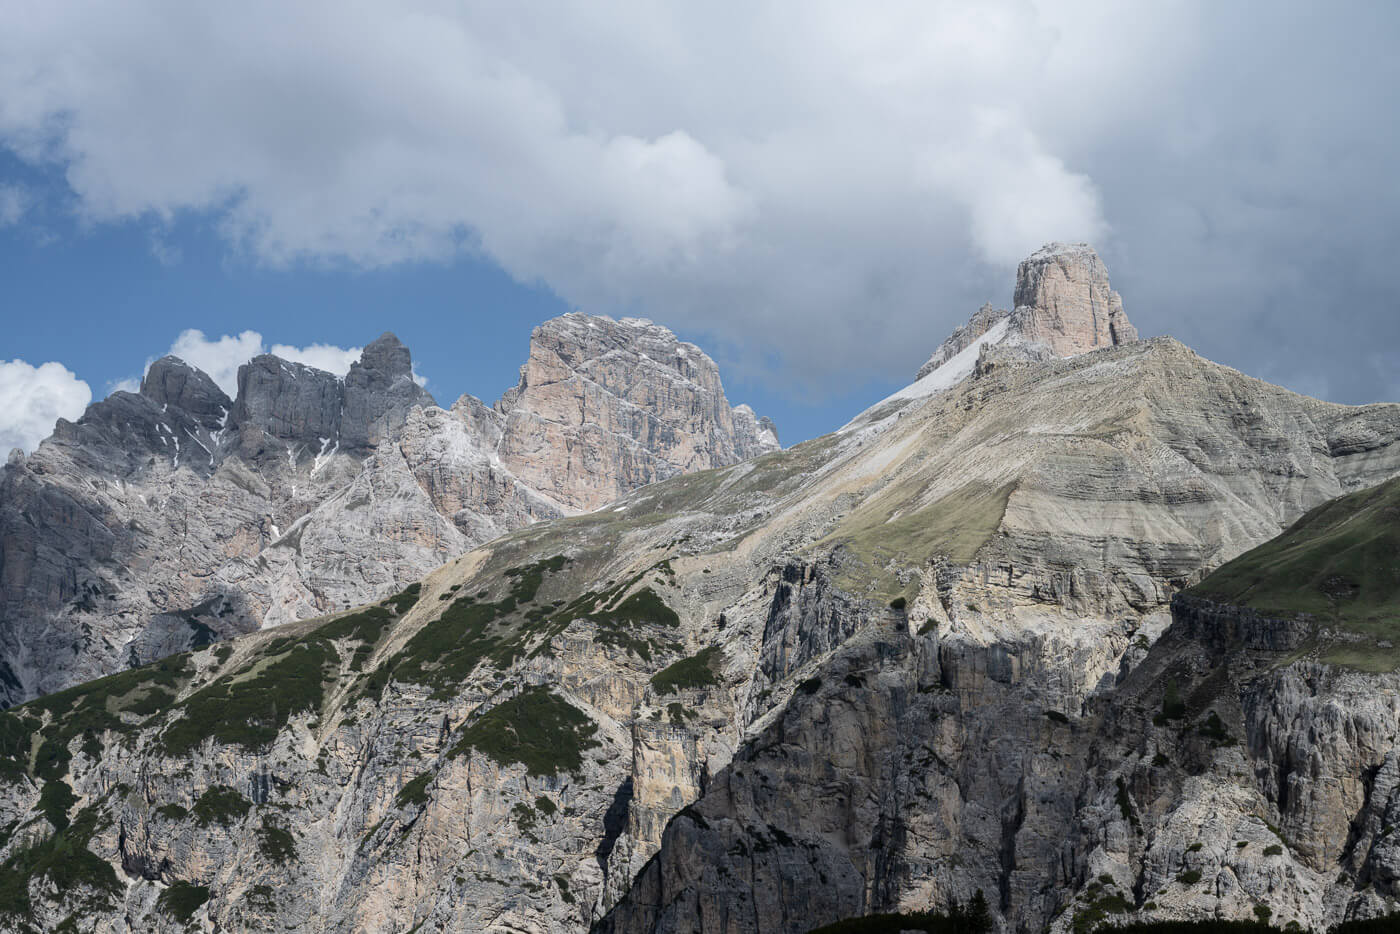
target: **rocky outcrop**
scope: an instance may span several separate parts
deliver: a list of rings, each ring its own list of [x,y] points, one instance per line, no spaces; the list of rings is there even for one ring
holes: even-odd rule
[[[1048,244],[1019,264],[1011,312],[984,304],[966,325],[959,326],[917,373],[920,380],[945,364],[1003,320],[1008,324],[999,342],[1015,348],[1022,358],[1067,357],[1105,347],[1119,346],[1140,339],[1124,312],[1120,296],[1111,288],[1106,267],[1089,244]]]
[[[502,419],[501,461],[529,485],[573,509],[594,509],[637,487],[681,473],[730,464],[780,448],[771,420],[758,421],[749,407],[732,408],[725,397],[716,364],[695,345],[679,341],[671,331],[643,319],[625,318],[620,321],[569,313],[536,328],[531,337],[529,358],[521,370],[520,382],[495,406]]]
[[[151,363],[138,394],[119,392],[95,404],[76,423],[62,422],[32,456],[14,459],[0,474],[0,706],[92,678],[174,649],[361,604],[414,581],[444,561],[514,528],[595,506],[643,483],[777,449],[776,435],[746,407],[728,407],[712,360],[660,327],[572,315],[538,329],[523,383],[494,410],[467,396],[445,411],[414,381],[409,350],[390,333],[368,344],[345,378],[265,354],[239,368],[237,399],[230,400],[204,373],[171,356]],[[559,384],[550,386],[546,360],[558,361]]]
[[[1125,316],[1119,295],[1111,289],[1106,268],[1089,244],[1050,243],[1019,264],[1014,297],[1017,330],[1029,341],[1046,345],[1055,356],[1068,356],[1107,346],[1116,346],[1138,340],[1138,333]]]

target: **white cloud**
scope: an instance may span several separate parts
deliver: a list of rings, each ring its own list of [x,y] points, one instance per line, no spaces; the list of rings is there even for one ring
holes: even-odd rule
[[[211,341],[200,329],[187,329],[179,334],[168,352],[206,373],[231,397],[237,393],[237,371],[240,366],[260,354],[266,352],[262,334],[248,329],[235,336],[225,335]]]
[[[8,451],[16,447],[31,451],[52,432],[57,418],[73,420],[80,417],[91,400],[91,388],[71,371],[57,362],[48,362],[36,367],[22,360],[16,359],[8,362],[0,361],[0,450]]]
[[[716,13],[690,5],[563,5],[544,22],[525,7],[388,2],[280,4],[270,1],[196,7],[160,0],[93,3],[26,5],[19,15],[0,15],[0,138],[32,158],[60,160],[87,219],[99,222],[212,210],[230,243],[261,262],[342,261],[368,266],[481,252],[524,282],[544,282],[572,303],[600,312],[642,307],[678,326],[712,328],[734,339],[760,331],[831,359],[852,351],[826,327],[791,333],[794,315],[828,317],[886,294],[892,314],[906,315],[928,297],[937,269],[885,276],[887,266],[954,244],[962,260],[1006,263],[1022,245],[1103,230],[1096,193],[1024,116],[1004,110],[1005,127],[990,133],[975,118],[1045,67],[1036,43],[1053,40],[1040,16],[1017,0],[999,0],[971,13],[961,4],[889,4],[880,15],[843,4],[734,4]],[[1008,191],[1001,183],[1023,172],[1036,180]]]
[[[529,5],[376,0],[196,4],[165,0],[0,5],[0,143],[29,161],[61,166],[84,221],[152,223],[202,211],[228,239],[234,256],[271,265],[305,262],[368,266],[478,255],[590,312],[644,313],[690,332],[703,332],[776,382],[910,370],[983,300],[1008,301],[1012,263],[1044,241],[1098,238],[1116,275],[1150,259],[1162,272],[1125,297],[1131,313],[1158,293],[1173,300],[1149,333],[1178,325],[1177,309],[1196,309],[1212,329],[1268,307],[1240,302],[1225,274],[1206,275],[1226,258],[1257,282],[1296,266],[1324,241],[1340,252],[1393,254],[1395,129],[1375,116],[1375,94],[1400,79],[1384,38],[1394,33],[1394,10],[1373,4],[1339,16],[1316,4],[1106,4],[1084,0],[884,0],[860,5],[819,0],[702,4],[561,2],[544,17]],[[1214,289],[1229,300],[1200,303]]]
[[[259,332],[246,330],[235,336],[225,335],[210,340],[200,329],[188,329],[179,334],[168,352],[205,372],[231,397],[237,394],[237,369],[257,355],[266,353],[327,371],[343,377],[360,356],[362,348],[344,348],[318,343],[301,348],[292,345],[275,344],[268,348]]]
[[[268,352],[284,359],[305,364],[343,377],[348,371],[351,365],[359,360],[363,348],[357,347],[347,349],[325,344],[316,343],[303,348],[282,344],[274,344]]]
[[[131,393],[135,393],[139,391],[141,383],[141,379],[134,377],[128,377],[110,381],[107,385],[106,390],[108,395],[119,391]]]

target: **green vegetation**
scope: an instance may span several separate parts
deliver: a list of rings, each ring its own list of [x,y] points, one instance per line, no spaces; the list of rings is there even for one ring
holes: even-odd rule
[[[257,831],[258,845],[262,854],[273,863],[280,864],[296,861],[298,857],[294,835],[285,828],[270,823],[265,819]]]
[[[537,825],[538,816],[536,812],[529,804],[517,803],[512,808],[512,816],[515,821],[520,834],[532,843],[539,842],[533,831]]]
[[[1263,852],[1265,856],[1278,856],[1283,854],[1283,847],[1278,844],[1271,844],[1265,848]]]
[[[1181,873],[1176,877],[1176,881],[1184,885],[1192,885],[1198,883],[1202,877],[1200,870],[1188,870]]]
[[[83,753],[93,758],[101,754],[100,736],[107,731],[123,733],[134,730],[140,724],[123,721],[121,714],[147,715],[154,708],[173,700],[176,690],[188,680],[188,655],[177,655],[140,668],[124,671],[32,701],[0,717],[0,761],[0,774],[16,777],[28,768],[28,753],[35,731],[41,739],[33,765],[33,775],[50,783],[67,775],[72,755],[72,741],[81,737]],[[49,794],[62,795],[57,789]]]
[[[1101,928],[1100,931],[1110,931],[1114,934],[1265,934],[1274,930],[1261,922],[1242,921],[1200,920],[1198,921],[1173,921],[1137,922],[1109,928]]]
[[[1356,920],[1344,922],[1331,928],[1329,934],[1391,934],[1395,931],[1400,929],[1400,914],[1392,914],[1384,917],[1364,920]]]
[[[69,826],[68,814],[77,799],[68,784],[63,779],[52,779],[44,784],[39,798],[38,809],[55,829],[61,831]]]
[[[925,480],[909,479],[863,503],[816,547],[843,545],[862,563],[860,591],[874,577],[884,594],[899,597],[904,587],[884,569],[892,562],[918,566],[937,555],[946,555],[956,564],[968,563],[995,533],[1002,520],[1013,485],[994,488],[980,483],[971,483],[929,505],[910,509],[925,492]]]
[[[376,696],[390,680],[432,686],[434,699],[447,699],[482,662],[488,662],[498,669],[505,669],[539,642],[538,651],[580,614],[580,600],[559,611],[559,604],[532,607],[547,576],[561,572],[572,560],[564,555],[557,556],[506,570],[502,576],[511,583],[504,597],[495,602],[485,601],[486,591],[454,598],[438,616],[414,634],[400,651],[386,661],[359,687],[363,695]]]
[[[292,716],[305,712],[319,713],[324,703],[327,683],[337,675],[342,658],[339,646],[353,647],[349,661],[350,670],[359,671],[391,628],[392,623],[418,600],[419,584],[414,584],[380,604],[366,607],[334,618],[300,636],[289,635],[271,639],[256,657],[238,671],[229,672],[175,706],[179,715],[165,730],[160,740],[167,755],[185,755],[208,739],[252,750],[262,748],[274,739]]]
[[[1224,746],[1234,745],[1236,741],[1226,729],[1223,722],[1216,711],[1211,710],[1205,723],[1198,728],[1198,734]]]
[[[174,821],[178,821],[186,819],[189,815],[189,811],[181,805],[171,803],[163,805],[155,809],[155,812],[163,818]]]
[[[710,686],[719,683],[711,666],[721,649],[717,645],[703,650],[695,655],[684,658],[663,669],[651,678],[650,682],[656,693],[661,695],[675,693],[681,690]]]
[[[926,934],[981,934],[994,930],[985,898],[980,889],[966,908],[953,904],[946,914],[927,912],[874,914],[840,921],[813,929],[809,934],[898,934],[905,931],[920,931]]]
[[[188,923],[194,915],[209,899],[210,891],[207,886],[197,885],[182,880],[172,883],[157,899],[157,909],[167,916],[182,923]]]
[[[592,738],[598,728],[586,715],[542,685],[528,689],[490,709],[467,727],[449,754],[459,755],[473,749],[503,764],[520,763],[531,776],[544,776],[577,771],[581,768],[583,751],[599,744]]]
[[[1321,623],[1377,641],[1400,642],[1400,522],[1400,481],[1399,477],[1375,487],[1335,499],[1307,513],[1282,534],[1219,568],[1187,593],[1227,603],[1251,607],[1264,614],[1292,617],[1303,612],[1317,618]],[[1400,664],[1400,649],[1351,647],[1324,656],[1325,660],[1371,670],[1390,671]]]
[[[1132,806],[1131,798],[1124,779],[1120,776],[1116,780],[1116,789],[1115,800],[1123,819],[1128,822],[1136,829],[1140,829],[1140,824],[1137,816]]]
[[[215,822],[223,826],[230,826],[245,816],[251,808],[251,803],[232,787],[221,785],[214,785],[205,790],[194,804],[192,814],[198,824],[205,827]]]
[[[116,905],[115,898],[125,889],[111,865],[90,851],[87,845],[98,829],[98,811],[95,805],[83,809],[66,828],[46,838],[15,847],[0,866],[0,915],[31,921],[34,917],[29,894],[30,884],[36,878],[44,879],[65,898],[80,899],[79,912],[89,914],[110,910]]]
[[[226,676],[186,698],[176,709],[183,715],[168,726],[160,739],[167,754],[174,756],[186,755],[210,737],[223,744],[236,744],[250,750],[261,748],[272,741],[295,713],[321,710],[330,667],[339,659],[333,644],[327,639],[311,638],[285,645],[284,650],[233,675]]]
[[[1186,713],[1186,705],[1181,697],[1177,679],[1169,678],[1167,682],[1164,694],[1161,713],[1154,718],[1154,724],[1163,725],[1169,721],[1178,720],[1184,717]]]
[[[425,772],[412,779],[401,788],[396,797],[396,803],[398,807],[426,805],[429,799],[427,787],[435,777],[432,773]]]
[[[1075,910],[1072,922],[1073,934],[1088,934],[1101,929],[1101,925],[1109,916],[1126,914],[1134,909],[1133,903],[1116,891],[1102,896],[1104,882],[1089,885],[1086,893],[1091,900]],[[1111,876],[1108,881],[1112,883]]]
[[[419,598],[421,590],[421,584],[416,582],[409,585],[402,591],[394,596],[389,598],[384,601],[392,610],[395,615],[402,616],[416,604]]]
[[[1054,722],[1061,724],[1068,724],[1069,720],[1068,716],[1057,710],[1048,709],[1044,712],[1046,717]]]

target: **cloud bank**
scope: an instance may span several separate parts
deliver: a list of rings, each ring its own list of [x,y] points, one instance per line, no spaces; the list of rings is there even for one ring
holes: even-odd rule
[[[92,394],[88,384],[58,362],[48,362],[36,367],[22,360],[0,361],[0,450],[7,452],[16,447],[30,453],[52,431],[58,418],[73,420],[81,415],[91,400]]]
[[[1132,316],[1148,334],[1170,329],[1241,365],[1284,372],[1304,361],[1303,352],[1259,350],[1259,324],[1292,314],[1290,328],[1319,300],[1341,307],[1350,327],[1371,323],[1362,309],[1383,300],[1400,196],[1389,179],[1398,131],[1374,106],[1400,79],[1389,45],[1398,14],[1386,5],[1036,2],[827,2],[583,4],[462,6],[445,0],[200,4],[166,0],[18,2],[0,10],[0,142],[28,162],[61,166],[84,222],[163,222],[192,213],[213,219],[236,255],[256,264],[343,264],[359,267],[484,255],[524,283],[545,283],[571,304],[602,313],[638,312],[712,337],[722,357],[768,379],[809,386],[911,369],[984,299],[1006,303],[1013,264],[1045,241],[1089,239],[1101,246]],[[1324,269],[1345,254],[1348,293],[1283,285],[1301,270]],[[1332,390],[1357,391],[1356,368],[1336,367]]]

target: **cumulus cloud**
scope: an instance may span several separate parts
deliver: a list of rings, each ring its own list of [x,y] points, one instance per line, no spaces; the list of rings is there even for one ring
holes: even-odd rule
[[[246,330],[237,335],[224,335],[211,340],[200,329],[187,329],[179,334],[168,352],[206,373],[231,397],[237,393],[237,372],[239,367],[256,356],[266,352],[262,335],[256,331]]]
[[[30,452],[52,432],[58,418],[73,420],[81,415],[91,400],[92,394],[88,385],[60,363],[48,362],[36,367],[20,359],[0,362],[0,450],[8,451],[17,447]]]
[[[280,343],[268,345],[261,333],[253,330],[211,338],[199,329],[191,328],[181,332],[170,346],[168,353],[205,372],[232,398],[237,395],[237,374],[239,367],[256,356],[267,353],[344,377],[361,355],[363,347],[344,348],[324,343],[315,343],[302,347]],[[140,378],[130,377],[109,383],[107,392],[139,390]],[[428,380],[414,369],[412,378],[421,386],[426,386]],[[147,359],[146,368],[154,361]]]
[[[225,335],[212,339],[198,329],[187,329],[179,334],[168,352],[205,372],[231,397],[237,394],[237,369],[257,355],[269,353],[290,361],[302,363],[343,377],[359,358],[363,347],[343,348],[332,345],[317,343],[302,347],[284,344],[274,344],[269,349],[259,331],[246,330],[237,335]]]
[[[1268,280],[1300,267],[1319,242],[1366,253],[1366,238],[1380,235],[1377,261],[1393,254],[1397,190],[1388,177],[1398,154],[1393,122],[1376,118],[1375,92],[1400,83],[1385,37],[1394,34],[1396,11],[1374,3],[1340,11],[1311,4],[1106,4],[1076,0],[817,2],[557,4],[546,18],[524,4],[466,6],[434,0],[191,5],[173,0],[20,2],[0,9],[0,142],[25,160],[62,166],[84,221],[164,223],[189,211],[209,215],[239,258],[274,266],[304,262],[368,266],[484,255],[524,283],[544,283],[574,306],[611,314],[641,313],[712,338],[727,356],[774,380],[829,384],[832,376],[909,370],[982,300],[1007,301],[1014,262],[1047,240],[1097,239],[1130,309],[1146,332],[1207,326],[1246,356],[1260,315],[1279,313],[1277,301],[1237,290],[1231,268]],[[1382,261],[1373,295],[1385,298],[1389,270]]]

